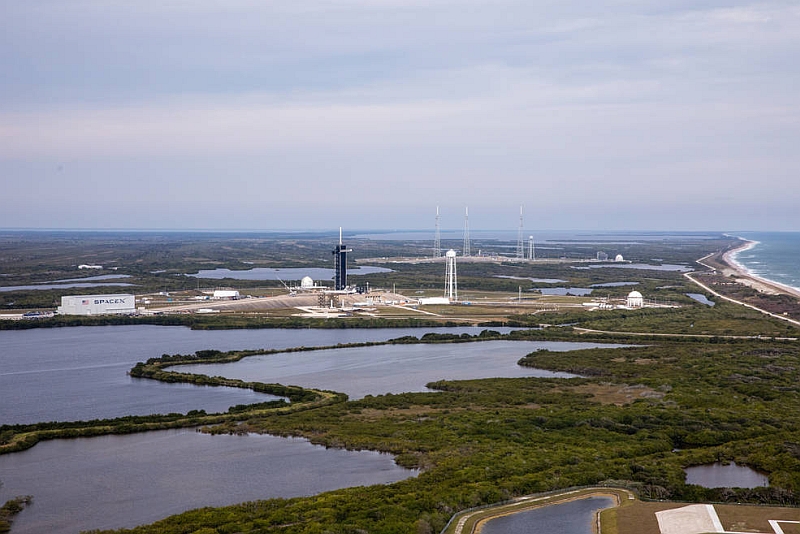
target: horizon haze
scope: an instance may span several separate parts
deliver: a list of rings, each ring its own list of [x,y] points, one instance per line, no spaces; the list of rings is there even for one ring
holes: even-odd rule
[[[249,0],[148,2],[31,0],[22,3],[5,0],[0,11],[0,171],[3,205],[0,228],[232,230],[337,228],[433,230],[437,205],[443,228],[462,229],[467,205],[471,228],[517,229],[520,205],[524,205],[525,229],[714,231],[736,228],[754,231],[799,231],[800,107],[796,59],[800,52],[800,6],[789,0],[750,2],[736,0],[607,2],[437,1],[429,2],[341,0],[278,4]]]

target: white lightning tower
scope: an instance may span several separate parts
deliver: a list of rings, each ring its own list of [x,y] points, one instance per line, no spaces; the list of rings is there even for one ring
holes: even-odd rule
[[[457,288],[456,255],[456,250],[449,249],[446,254],[445,297],[447,298],[452,302],[457,301],[458,297]]]
[[[520,208],[520,212],[519,223],[517,244],[516,253],[516,257],[519,259],[524,259],[524,251],[523,228],[523,207],[521,204]]]
[[[440,225],[439,206],[436,207],[435,229],[434,244],[434,248],[433,257],[436,258],[441,257],[441,246],[440,229]]]
[[[469,225],[468,212],[468,205],[465,209],[465,223],[464,228],[463,247],[462,256],[467,257],[471,256],[470,247]]]
[[[535,253],[534,240],[533,235],[529,236],[529,249],[528,258],[531,260],[535,260]]]

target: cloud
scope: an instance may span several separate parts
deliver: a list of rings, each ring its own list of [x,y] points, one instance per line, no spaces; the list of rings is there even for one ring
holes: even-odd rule
[[[289,195],[297,184],[325,193],[333,182],[351,191],[352,205],[390,203],[402,205],[451,197],[458,203],[514,204],[522,197],[582,207],[634,197],[651,206],[683,202],[687,195],[716,195],[732,205],[747,198],[765,203],[800,199],[800,192],[788,185],[799,165],[800,107],[795,96],[800,76],[794,66],[800,47],[800,8],[791,2],[605,2],[601,3],[448,1],[416,2],[350,0],[275,4],[250,1],[74,2],[38,1],[12,3],[0,24],[0,60],[6,75],[0,89],[0,174],[15,180],[5,195],[26,200],[35,195],[25,173],[66,163],[71,186],[83,195],[131,192],[130,181],[157,190],[160,186],[205,203],[225,192],[220,180],[262,194]],[[46,180],[62,199],[71,193],[55,174]],[[393,190],[389,198],[377,183]]]

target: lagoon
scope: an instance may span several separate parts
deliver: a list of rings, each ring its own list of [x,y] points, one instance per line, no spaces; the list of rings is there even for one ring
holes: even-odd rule
[[[501,377],[553,377],[568,378],[576,375],[519,366],[517,362],[526,355],[537,350],[565,351],[604,347],[620,347],[616,345],[591,343],[495,340],[465,343],[399,345],[347,348],[295,353],[285,353],[248,357],[234,363],[181,365],[170,368],[179,372],[203,374],[237,379],[333,390],[346,393],[351,399],[360,399],[367,395],[429,391],[425,384],[439,380],[459,380]]]
[[[273,398],[237,388],[204,387],[187,384],[167,384],[128,376],[126,372],[138,362],[165,354],[191,354],[198,350],[279,349],[300,346],[332,346],[337,344],[387,340],[408,335],[422,336],[425,332],[478,334],[483,329],[474,327],[374,329],[279,329],[243,330],[191,330],[185,327],[141,325],[129,325],[0,331],[0,424],[20,424],[47,421],[85,420],[157,413],[186,412],[195,408],[210,412],[224,411],[232,405],[265,401]],[[501,332],[509,332],[508,328],[497,328]]]

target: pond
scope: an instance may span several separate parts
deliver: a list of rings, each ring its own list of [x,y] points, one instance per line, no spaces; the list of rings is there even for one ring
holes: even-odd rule
[[[708,299],[705,295],[696,293],[686,293],[686,295],[696,301],[709,306],[714,306],[715,302]]]
[[[684,470],[686,474],[686,483],[697,485],[708,488],[732,487],[751,488],[769,486],[769,481],[766,475],[746,466],[740,466],[732,462],[728,464],[718,463],[689,467]]]
[[[615,502],[611,497],[597,496],[555,504],[496,518],[485,523],[481,530],[481,534],[592,534],[596,511],[614,506]]]
[[[3,485],[0,489],[0,503],[16,495],[34,495],[34,502],[15,519],[12,534],[73,533],[81,530],[122,528],[150,522],[190,509],[206,506],[222,506],[259,499],[305,496],[346,487],[390,483],[414,476],[417,472],[396,466],[392,456],[368,451],[349,451],[315,446],[303,439],[256,435],[237,436],[201,434],[190,428],[117,436],[48,441],[23,452],[0,456],[0,469]]]

